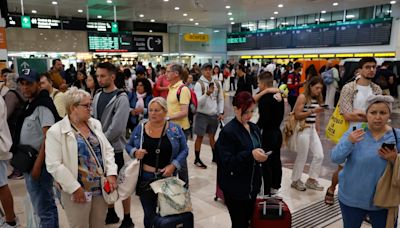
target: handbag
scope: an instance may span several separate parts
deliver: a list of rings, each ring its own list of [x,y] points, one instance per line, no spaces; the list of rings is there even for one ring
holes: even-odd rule
[[[22,172],[30,172],[32,169],[38,155],[38,151],[29,145],[17,144],[13,149],[13,156],[10,162],[13,167]]]
[[[181,214],[187,212],[192,212],[192,205],[190,197],[190,191],[184,187],[185,182],[181,180],[176,177],[171,177],[160,180],[158,180],[150,184],[152,189],[158,196],[158,207],[160,216],[164,217],[164,216]]]
[[[118,186],[118,194],[120,199],[123,200],[129,197],[135,192],[138,180],[139,172],[140,168],[140,164],[139,160],[135,159],[133,159],[129,161],[125,163],[125,164],[121,169],[118,176],[117,180]]]
[[[339,105],[337,105],[333,113],[328,122],[325,133],[327,138],[336,144],[339,142],[343,134],[348,130],[349,126],[349,122],[345,120],[343,116],[340,112]]]
[[[311,127],[307,125],[304,120],[298,121],[300,120],[296,120],[294,112],[291,112],[287,118],[284,125],[283,134],[284,138],[284,142],[287,146],[288,150],[292,152],[297,152],[297,137],[298,133],[302,131],[306,128],[307,128]]]
[[[112,192],[107,193],[105,189],[107,189],[106,185],[108,185],[108,182],[106,178],[105,174],[101,165],[91,145],[87,140],[80,132],[77,128],[72,125],[71,125],[74,130],[79,134],[81,135],[84,140],[85,143],[89,149],[91,156],[95,158],[96,163],[99,173],[101,176],[101,188],[103,197],[105,201],[108,205],[112,205],[113,204],[117,201],[119,196],[117,190],[115,190]]]
[[[166,121],[163,127],[160,138],[158,142],[157,147],[155,151],[156,155],[156,165],[155,169],[156,171],[153,178],[145,180],[142,180],[138,181],[136,188],[136,195],[140,196],[144,193],[151,191],[152,191],[150,184],[153,182],[163,178],[161,173],[158,171],[159,167],[159,161],[160,147],[162,142],[162,138],[164,134],[167,122],[168,121]],[[141,144],[140,148],[142,148],[143,141],[144,123],[143,121],[142,125],[141,134]],[[143,165],[142,161],[140,161],[140,166],[139,179],[140,179],[142,168],[143,170]]]

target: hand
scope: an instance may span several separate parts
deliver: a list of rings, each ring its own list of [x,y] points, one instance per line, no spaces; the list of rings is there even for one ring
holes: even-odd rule
[[[359,121],[357,122],[365,122],[366,118],[366,114],[363,112],[356,112],[356,115]]]
[[[363,129],[361,128],[356,130],[352,132],[351,132],[348,138],[351,143],[354,144],[363,140],[364,139],[363,137],[365,133]]]
[[[134,109],[136,114],[136,115],[144,113],[144,108],[138,108]]]
[[[325,108],[319,107],[315,107],[313,110],[314,113],[320,113],[325,111]]]
[[[86,203],[86,197],[84,191],[82,187],[79,188],[73,193],[72,198],[75,203]]]
[[[257,148],[252,151],[252,154],[254,158],[257,162],[263,162],[267,160],[268,159],[268,155],[265,155],[264,151],[260,148]]]
[[[207,95],[210,96],[214,91],[214,86],[209,86],[209,87],[207,91]]]
[[[62,92],[66,92],[68,89],[68,84],[64,83],[59,86],[59,90]]]
[[[389,149],[385,147],[379,149],[379,155],[383,158],[388,161],[395,162],[395,161],[397,157],[397,153],[398,153],[396,148],[395,148],[392,150]]]
[[[117,188],[117,183],[116,176],[107,176],[106,178],[109,183],[110,187],[110,192],[112,192],[116,190]]]
[[[40,166],[36,166],[36,165],[32,168],[31,173],[31,175],[34,180],[38,180],[40,178],[41,174],[41,168]]]
[[[135,108],[134,110],[133,108],[130,112],[132,116],[135,116],[136,114]]]
[[[148,152],[144,149],[138,149],[134,154],[137,159],[139,160],[143,159],[143,158],[147,153]]]
[[[281,102],[282,100],[282,96],[280,92],[276,93],[273,95],[273,96],[276,101]]]
[[[218,115],[218,120],[221,121],[219,120],[224,120],[224,116],[225,115],[222,114]]]
[[[176,169],[176,167],[172,164],[170,164],[168,165],[160,171],[162,172],[164,177],[168,177],[172,176],[174,172]]]

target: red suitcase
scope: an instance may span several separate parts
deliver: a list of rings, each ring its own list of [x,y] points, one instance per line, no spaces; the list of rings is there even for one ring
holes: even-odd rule
[[[258,197],[256,200],[255,208],[252,219],[251,223],[251,227],[254,228],[268,227],[291,228],[291,213],[286,203],[281,199],[277,197]]]
[[[224,201],[224,196],[223,192],[220,188],[218,182],[216,185],[216,191],[214,201],[218,201],[218,199],[220,199]]]

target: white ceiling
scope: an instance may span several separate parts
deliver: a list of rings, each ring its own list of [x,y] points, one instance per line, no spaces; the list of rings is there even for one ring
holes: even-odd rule
[[[193,25],[197,22],[201,26],[221,27],[230,24],[229,18],[233,17],[235,22],[244,22],[252,20],[266,19],[272,16],[279,17],[292,16],[320,12],[321,10],[332,11],[370,6],[389,3],[389,0],[169,0],[167,3],[162,0],[113,0],[113,4],[109,4],[104,0],[58,0],[58,6],[51,5],[52,0],[23,0],[24,4],[25,14],[32,14],[31,10],[37,10],[37,15],[56,15],[56,6],[58,10],[61,17],[86,17],[86,6],[89,6],[89,14],[90,18],[97,18],[97,15],[101,15],[104,20],[113,20],[114,16],[113,5],[116,4],[117,14],[117,20],[125,20],[150,22],[151,18],[157,22],[164,23]],[[21,13],[21,5],[19,0],[8,0],[9,13]],[[338,2],[339,6],[332,6],[332,2]],[[284,8],[278,8],[278,4],[283,4]],[[180,7],[180,10],[173,10],[176,6]],[[82,9],[84,13],[78,13],[78,9]],[[225,8],[226,5],[231,5],[230,9]],[[274,11],[278,11],[279,15],[274,15]],[[227,15],[228,12],[233,12],[232,16]],[[183,13],[188,13],[187,17],[183,17]],[[143,13],[143,18],[138,16]],[[188,20],[193,17],[193,22]]]

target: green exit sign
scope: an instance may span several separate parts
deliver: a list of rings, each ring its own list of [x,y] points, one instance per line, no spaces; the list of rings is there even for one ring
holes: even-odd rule
[[[28,28],[30,29],[31,27],[31,23],[30,16],[21,16],[21,27],[24,28]]]
[[[112,22],[112,24],[111,29],[112,33],[118,33],[118,23],[116,22]]]
[[[240,37],[238,38],[228,38],[227,41],[228,44],[235,44],[242,43],[246,43],[247,41],[246,37]]]

